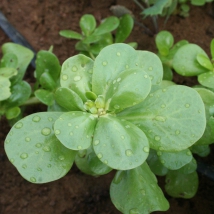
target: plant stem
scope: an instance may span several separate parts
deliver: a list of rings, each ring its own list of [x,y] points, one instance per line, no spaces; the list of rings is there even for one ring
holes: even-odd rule
[[[139,3],[138,0],[132,0],[142,9],[140,10],[144,10],[145,9],[142,4]]]
[[[89,53],[90,57],[94,60],[95,60],[95,56],[90,52]]]
[[[22,106],[32,105],[39,104],[42,102],[38,99],[39,98],[34,97],[29,98],[24,104],[23,102]]]

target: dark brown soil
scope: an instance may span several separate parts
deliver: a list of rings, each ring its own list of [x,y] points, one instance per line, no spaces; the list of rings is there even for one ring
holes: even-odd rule
[[[41,185],[37,185],[29,183],[22,178],[8,160],[4,151],[4,140],[6,135],[10,128],[4,117],[0,122],[0,214],[89,214],[116,214],[120,212],[115,209],[109,198],[109,186],[115,172],[96,178],[83,174],[74,166],[70,172],[63,178],[57,181]],[[62,62],[67,58],[77,53],[74,48],[76,41],[65,39],[59,36],[58,31],[64,29],[69,29],[80,31],[78,23],[80,18],[83,14],[90,13],[94,15],[98,23],[104,18],[113,14],[109,11],[110,6],[118,4],[123,5],[132,10],[137,20],[142,22],[140,15],[141,10],[131,1],[123,0],[57,0],[53,1],[49,0],[21,0],[17,1],[9,0],[1,0],[0,5],[0,9],[17,30],[22,33],[31,44],[37,52],[42,49],[49,49],[50,45],[54,45],[54,52]],[[159,28],[171,31],[175,38],[175,42],[186,38],[189,42],[198,44],[210,55],[209,46],[212,38],[214,38],[214,20],[212,16],[214,7],[209,4],[204,7],[192,7],[188,18],[184,18],[177,16],[172,16],[164,26],[164,19],[159,18]],[[188,200],[172,198],[166,195],[170,203],[171,207],[166,213],[171,214],[214,214],[214,182],[204,176],[199,174],[199,189],[197,195],[192,199]],[[134,41],[138,42],[138,49],[144,50],[155,51],[154,37],[150,37],[143,33],[143,29],[136,25],[128,41]],[[193,85],[197,82],[195,78],[182,78],[175,74],[174,80],[179,84]],[[1,29],[0,31],[0,44],[10,41]],[[28,107],[26,114],[43,110],[44,106],[37,106],[32,109]],[[34,82],[32,75],[33,70],[31,67],[27,76],[27,80],[32,83]],[[213,150],[210,156],[203,160],[213,165]],[[144,23],[153,30],[152,22],[148,18]],[[164,178],[159,178],[160,185],[164,188]]]

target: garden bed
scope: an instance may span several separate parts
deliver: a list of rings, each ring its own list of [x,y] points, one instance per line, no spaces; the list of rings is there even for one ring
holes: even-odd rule
[[[30,213],[35,214],[43,213],[70,214],[68,213],[81,214],[115,214],[120,213],[110,201],[109,192],[109,187],[115,173],[114,171],[107,175],[96,178],[86,175],[81,172],[75,167],[63,178],[57,181],[40,185],[32,184],[23,179],[8,160],[4,151],[4,140],[10,128],[5,118],[0,121],[0,214]],[[59,31],[65,29],[71,29],[79,32],[79,19],[84,14],[93,14],[99,23],[102,19],[113,14],[109,9],[112,5],[120,4],[125,6],[131,10],[138,21],[142,22],[140,15],[140,9],[133,1],[119,0],[103,0],[97,1],[93,0],[53,1],[46,1],[34,0],[30,1],[24,0],[18,1],[2,0],[0,4],[0,9],[16,29],[24,35],[37,52],[42,49],[47,50],[52,44],[54,47],[54,51],[61,63],[70,56],[77,54],[74,47],[76,41],[63,38],[59,36]],[[214,38],[214,18],[213,4],[202,7],[191,7],[190,16],[186,18],[172,15],[164,26],[164,18],[159,18],[159,30],[167,30],[172,33],[176,41],[185,39],[200,46],[209,54],[209,47],[211,39]],[[199,187],[198,192],[194,198],[190,199],[176,199],[166,195],[170,205],[170,209],[164,213],[181,214],[210,214],[214,213],[214,182],[205,176],[199,173]],[[138,43],[138,49],[156,52],[154,37],[149,36],[144,33],[142,28],[136,25],[131,35],[127,41],[134,41]],[[191,86],[197,83],[196,78],[186,78],[175,75],[173,80],[178,84],[183,84]],[[35,112],[45,111],[44,105],[39,105],[32,108],[28,107],[25,113],[28,114]],[[29,83],[34,83],[33,73],[34,69],[30,66],[25,78]],[[211,154],[202,161],[214,165],[213,160],[214,150],[212,146]],[[3,31],[0,29],[0,44],[10,41]],[[144,23],[153,30],[152,22],[148,18]],[[160,186],[164,188],[164,179],[160,177],[159,182]]]

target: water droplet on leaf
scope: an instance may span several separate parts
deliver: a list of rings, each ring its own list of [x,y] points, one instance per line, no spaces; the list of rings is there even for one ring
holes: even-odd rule
[[[126,156],[132,156],[133,154],[132,150],[128,149],[125,151]]]
[[[24,159],[28,158],[28,154],[27,153],[23,153],[19,156],[23,159]]]
[[[47,136],[51,133],[51,129],[46,127],[47,128],[43,128],[41,132],[43,135]]]
[[[39,122],[41,118],[38,116],[34,116],[32,120],[35,122]]]

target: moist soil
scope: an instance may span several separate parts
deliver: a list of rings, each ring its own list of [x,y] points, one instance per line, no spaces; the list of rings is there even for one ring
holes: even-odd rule
[[[30,183],[23,179],[7,158],[4,149],[4,140],[10,128],[5,118],[2,118],[0,122],[0,214],[119,214],[119,212],[110,201],[109,190],[110,183],[114,176],[115,171],[103,176],[95,178],[84,174],[74,165],[67,175],[61,179],[50,183],[38,185]],[[79,25],[79,19],[84,14],[93,14],[99,24],[103,18],[112,15],[110,7],[117,4],[126,6],[134,15],[137,21],[143,23],[153,31],[155,31],[150,18],[143,20],[140,14],[141,10],[133,1],[123,0],[57,0],[53,1],[49,0],[22,0],[18,1],[6,0],[1,0],[0,5],[0,9],[14,27],[26,38],[36,51],[43,49],[48,49],[52,44],[54,47],[54,52],[58,57],[61,63],[70,56],[77,54],[74,48],[76,41],[63,38],[59,36],[58,31],[65,29],[71,29],[80,32]],[[158,18],[159,30],[169,30],[174,36],[176,42],[182,39],[185,39],[200,46],[210,55],[210,51],[209,46],[212,38],[214,38],[214,4],[207,4],[206,6],[200,7],[191,7],[189,17],[185,18],[175,14],[164,24],[165,18]],[[166,193],[166,198],[169,200],[170,208],[166,213],[171,214],[214,214],[214,182],[202,174],[199,174],[199,187],[196,196],[191,199],[179,199],[170,197]],[[147,35],[139,25],[135,25],[133,31],[127,41],[128,42],[134,41],[138,43],[138,49],[156,52],[154,37]],[[184,84],[190,86],[197,84],[196,78],[184,78],[174,74],[174,81],[178,84]],[[28,107],[25,112],[26,115],[36,112],[45,111],[45,106],[41,105],[32,107]],[[33,72],[33,68],[29,67],[25,79],[32,84],[34,83]],[[212,146],[210,156],[203,158],[203,162],[213,165],[214,150]],[[4,32],[0,29],[0,44],[10,41]],[[158,177],[159,184],[164,190],[164,178]]]

